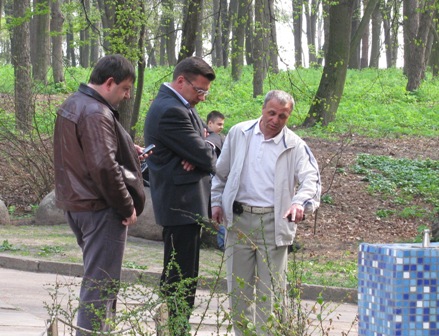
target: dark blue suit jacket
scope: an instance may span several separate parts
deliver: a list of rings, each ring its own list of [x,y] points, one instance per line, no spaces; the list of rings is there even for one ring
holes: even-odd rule
[[[145,146],[152,143],[156,145],[152,155],[147,159],[149,170],[151,195],[157,224],[164,226],[172,226],[195,223],[199,218],[208,219],[211,182],[210,174],[215,172],[216,156],[213,147],[205,141],[204,132],[204,124],[194,108],[191,112],[170,88],[165,85],[161,85],[157,96],[151,105],[145,120],[144,133]],[[186,160],[197,167],[192,171],[185,171],[182,167],[181,160]]]

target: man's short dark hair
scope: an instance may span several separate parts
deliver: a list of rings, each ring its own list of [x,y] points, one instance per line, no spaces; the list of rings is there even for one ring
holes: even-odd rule
[[[209,123],[209,121],[215,122],[216,119],[220,119],[224,120],[225,118],[225,116],[220,112],[216,110],[213,110],[207,115],[206,122]]]
[[[108,78],[113,77],[116,84],[119,84],[126,79],[130,79],[134,82],[136,78],[135,70],[133,64],[127,59],[123,56],[119,54],[105,56],[98,60],[98,61],[94,67],[89,80],[90,84],[100,85],[104,83]]]
[[[181,75],[188,77],[189,80],[193,80],[196,75],[200,75],[206,78],[210,81],[214,80],[216,76],[214,71],[211,66],[207,63],[200,57],[192,56],[194,57],[189,57],[184,59],[177,64],[174,70],[173,75],[173,80],[175,80]]]

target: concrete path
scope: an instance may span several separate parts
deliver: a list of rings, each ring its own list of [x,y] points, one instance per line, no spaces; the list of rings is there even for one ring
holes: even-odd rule
[[[49,318],[45,304],[52,304],[51,290],[57,284],[74,284],[74,288],[80,282],[80,278],[46,273],[38,273],[4,268],[0,268],[0,336],[29,336],[46,335],[46,322]],[[227,311],[227,301],[222,295],[208,303],[209,293],[205,290],[197,290],[197,308],[192,316],[191,320],[193,335],[205,336],[210,335],[228,335],[224,326],[217,330],[218,313]],[[357,306],[353,304],[326,303],[322,313],[324,319],[323,328],[330,331],[326,335],[357,335],[357,325],[356,320]],[[314,301],[303,301],[303,310],[308,313],[315,327],[309,326],[307,335],[322,335],[321,328],[317,326],[315,316],[319,311],[313,312]],[[58,326],[59,335],[71,335],[61,322]],[[154,325],[153,320],[148,318],[148,326],[153,336]],[[195,331],[203,313],[205,316],[199,329]]]

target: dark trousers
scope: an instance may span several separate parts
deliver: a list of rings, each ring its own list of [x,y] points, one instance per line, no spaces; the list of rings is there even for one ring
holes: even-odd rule
[[[114,209],[109,208],[100,211],[82,212],[66,212],[66,217],[70,226],[76,237],[77,241],[83,252],[84,274],[80,291],[80,300],[77,319],[77,325],[88,330],[103,331],[109,331],[104,319],[114,317],[121,273],[122,262],[127,236],[127,227],[122,224],[122,217],[116,213]],[[78,330],[77,336],[82,335]]]
[[[174,226],[167,226],[163,228],[164,252],[164,267],[161,278],[160,284],[162,292],[166,297],[169,310],[171,327],[173,330],[172,335],[183,335],[187,334],[188,323],[195,301],[195,297],[199,267],[199,260],[201,240],[200,234],[201,226],[195,223],[193,224]],[[173,317],[179,320],[173,324]],[[181,321],[183,316],[186,321]]]

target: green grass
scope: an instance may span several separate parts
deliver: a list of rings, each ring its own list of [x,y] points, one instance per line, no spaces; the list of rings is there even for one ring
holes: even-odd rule
[[[408,135],[434,137],[439,136],[439,78],[431,78],[431,73],[427,73],[427,78],[416,92],[408,93],[405,89],[407,80],[400,69],[376,69],[348,70],[346,83],[335,121],[325,128],[319,126],[306,130],[298,130],[299,135],[330,136],[335,134],[354,133],[372,137],[397,137]],[[206,101],[196,106],[203,119],[213,109],[218,110],[226,115],[225,126],[226,132],[235,124],[243,120],[260,117],[263,96],[252,98],[252,67],[247,65],[244,69],[241,81],[233,81],[229,68],[216,68],[217,79],[212,83],[211,92]],[[264,92],[274,89],[282,89],[293,94],[296,101],[296,107],[289,121],[289,126],[294,127],[300,126],[306,116],[320,81],[322,69],[311,68],[282,71],[277,74],[269,74],[264,83]],[[136,128],[141,134],[145,115],[161,84],[172,79],[172,67],[159,67],[146,70],[140,115]],[[61,86],[51,83],[39,89],[41,94],[59,95],[61,93],[67,94],[75,91],[81,82],[87,82],[91,69],[67,68],[65,70],[66,84]],[[3,66],[0,71],[3,80],[0,86],[0,93],[12,94],[14,86],[13,79],[13,67]],[[58,103],[39,109],[37,119],[45,123],[50,122]],[[50,118],[46,118],[48,111],[52,114]],[[52,130],[47,124],[43,129]]]
[[[373,194],[389,199],[396,205],[408,205],[400,213],[396,214],[402,218],[418,217],[422,218],[427,216],[427,210],[414,204],[409,205],[408,204],[414,200],[418,199],[434,208],[439,208],[439,161],[430,159],[422,160],[411,160],[403,158],[396,159],[388,156],[378,156],[362,154],[358,156],[356,163],[352,168],[355,173],[363,175],[368,183],[368,191]],[[383,209],[378,216],[382,217],[387,217],[391,211]]]

